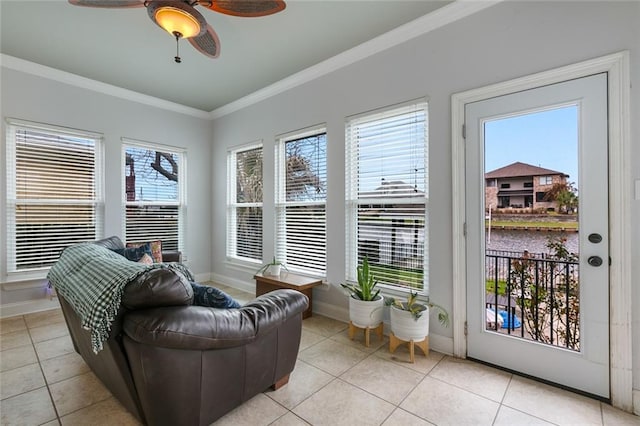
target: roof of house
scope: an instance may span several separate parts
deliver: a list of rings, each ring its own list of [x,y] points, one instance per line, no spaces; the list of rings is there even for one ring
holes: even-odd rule
[[[553,175],[561,175],[568,177],[565,173],[543,168],[520,162],[513,162],[515,163],[496,169],[485,174],[485,178],[502,178],[519,177],[530,176]]]
[[[372,191],[363,192],[359,195],[364,198],[371,197],[379,198],[380,197],[422,197],[425,195],[424,191],[419,190],[413,185],[400,180],[396,181],[383,181],[381,185]]]

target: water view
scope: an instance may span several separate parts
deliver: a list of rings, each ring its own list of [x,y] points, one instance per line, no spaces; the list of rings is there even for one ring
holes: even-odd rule
[[[531,253],[549,253],[550,251],[547,247],[548,237],[561,237],[566,238],[565,247],[569,252],[579,254],[579,232],[560,232],[542,231],[520,230],[501,230],[492,229],[490,235],[487,230],[486,239],[486,249],[515,252],[524,252],[525,250]]]

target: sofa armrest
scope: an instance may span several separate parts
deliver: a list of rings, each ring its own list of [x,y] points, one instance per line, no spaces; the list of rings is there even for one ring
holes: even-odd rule
[[[277,290],[261,296],[239,309],[219,309],[197,306],[182,306],[164,307],[133,311],[125,315],[123,327],[124,331],[132,340],[144,344],[175,349],[206,350],[239,346],[249,343],[298,314],[302,320],[302,312],[308,308],[308,297],[294,290]]]
[[[162,251],[162,258],[163,262],[173,262],[182,263],[182,255],[181,251]]]

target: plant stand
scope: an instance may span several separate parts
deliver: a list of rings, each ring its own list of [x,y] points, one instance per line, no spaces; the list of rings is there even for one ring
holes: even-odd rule
[[[355,325],[350,320],[348,334],[350,339],[353,340],[356,330],[364,330],[365,339],[365,343],[366,347],[370,347],[370,331],[373,330],[377,334],[379,339],[382,340],[383,338],[383,333],[384,323],[381,322],[378,326],[373,328],[369,327],[362,328]]]
[[[418,346],[427,358],[429,351],[429,337],[427,336],[421,341],[416,342],[413,340],[408,341],[400,339],[395,336],[393,332],[389,332],[390,346],[389,348],[391,353],[394,353],[398,346],[405,343],[408,343],[410,358],[410,362],[413,363],[415,362],[414,351],[414,346]]]

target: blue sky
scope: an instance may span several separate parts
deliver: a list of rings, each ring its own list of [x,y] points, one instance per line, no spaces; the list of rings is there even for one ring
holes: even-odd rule
[[[569,181],[578,184],[578,160],[577,155],[578,143],[577,106],[568,106],[560,108],[491,121],[485,124],[485,168],[486,172],[505,166],[517,161],[569,174]]]

